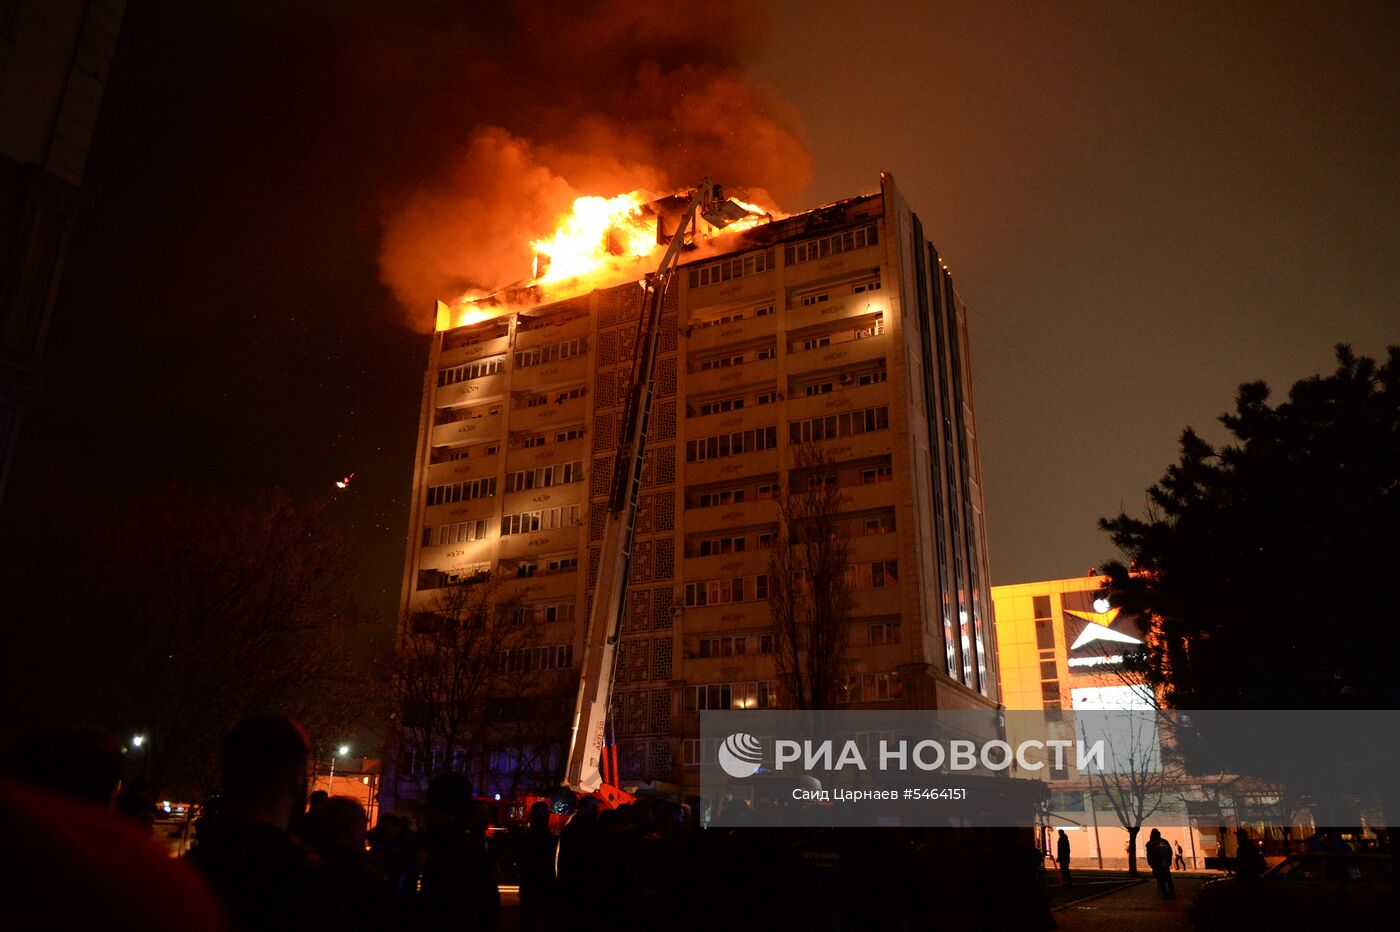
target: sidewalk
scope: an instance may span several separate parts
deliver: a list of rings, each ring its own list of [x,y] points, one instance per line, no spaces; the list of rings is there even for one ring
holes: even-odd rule
[[[1187,910],[1205,880],[1200,877],[1174,877],[1177,899],[1168,901],[1160,899],[1155,883],[1149,878],[1101,896],[1075,902],[1058,909],[1053,913],[1060,932],[1165,932],[1169,930],[1189,930],[1192,926]]]

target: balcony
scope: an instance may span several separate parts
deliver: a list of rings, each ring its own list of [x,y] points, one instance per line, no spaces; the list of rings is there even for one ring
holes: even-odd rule
[[[424,546],[419,550],[418,563],[418,570],[431,570],[448,571],[467,566],[473,566],[490,560],[494,541],[489,537],[485,539],[440,546]]]
[[[778,472],[779,466],[779,449],[767,449],[692,463],[685,463],[682,470],[681,482],[686,485],[717,483],[731,479],[737,480],[758,474]],[[779,443],[783,433],[786,427],[779,427]],[[679,454],[684,456],[684,447]],[[693,440],[699,435],[693,435]]]
[[[838,375],[833,374],[830,379],[835,385],[834,391],[807,396],[799,392],[789,392],[785,418],[788,422],[812,418],[889,403],[890,389],[888,381],[864,386],[841,385]]]
[[[483,414],[483,415],[436,426],[432,429],[431,446],[455,445],[477,440],[500,439],[503,426],[503,414]]]
[[[733,553],[702,557],[691,557],[685,558],[681,575],[684,581],[690,581],[744,576],[764,573],[768,571],[770,553],[768,549],[761,549],[751,542],[750,549],[740,553]]]
[[[542,555],[581,550],[584,543],[583,536],[586,530],[585,524],[573,526],[504,536],[500,538],[498,555],[501,560],[520,560]],[[586,559],[586,551],[580,555]]]
[[[554,507],[562,505],[584,504],[588,486],[586,482],[580,481],[518,491],[506,494],[503,499],[502,511],[505,515]]]
[[[503,372],[435,388],[433,406],[438,407],[455,406],[487,400],[505,394],[508,376]]]
[[[457,522],[472,519],[486,519],[489,527],[499,523],[499,496],[486,496],[484,497],[439,505],[425,507],[423,523],[425,527]]]
[[[710,393],[728,389],[775,382],[777,375],[777,362],[774,358],[746,363],[742,365],[704,371],[688,372],[685,377],[685,390],[687,397]]]
[[[686,348],[687,353],[701,353],[710,351],[732,344],[738,345],[759,340],[775,333],[777,316],[772,314],[761,317],[753,317],[720,325],[705,327],[691,327],[687,329]]]
[[[686,283],[686,290],[683,298],[684,306],[693,309],[718,305],[748,303],[758,304],[771,299],[777,282],[775,269],[742,277],[721,283],[694,288],[688,286],[687,268],[682,267],[681,280]],[[691,263],[699,266],[704,262]]]
[[[567,385],[582,384],[588,382],[589,364],[589,355],[586,350],[577,355],[548,363],[520,368],[513,368],[511,375],[511,388],[513,392],[543,391],[547,389]]]
[[[878,312],[884,314],[886,321],[890,320],[890,300],[883,290],[853,294],[848,294],[820,303],[808,306],[788,306],[786,313],[786,325],[791,329],[819,326],[828,323],[835,323],[845,319]]]
[[[587,464],[591,456],[586,436],[562,442],[553,442],[552,435],[544,445],[535,447],[512,449],[507,460],[507,472],[536,468],[540,466],[582,460]]]
[[[438,485],[495,475],[498,469],[499,457],[492,455],[485,455],[428,465],[426,477],[428,485]]]
[[[586,410],[587,397],[585,396],[566,400],[560,403],[551,402],[533,408],[521,406],[514,408],[511,412],[510,426],[512,434],[522,431],[533,433],[540,432],[552,427],[583,424]]]
[[[731,505],[685,509],[683,517],[683,528],[686,534],[724,531],[741,526],[775,522],[778,516],[776,502],[771,499],[750,501]]]
[[[537,326],[527,329],[523,318],[518,322],[515,346],[516,350],[524,350],[560,342],[568,339],[587,336],[590,328],[590,319],[588,313],[583,313],[570,319],[556,322],[545,319]]]
[[[505,353],[509,348],[509,338],[505,334],[501,336],[484,340],[480,342],[451,349],[444,349],[439,356],[438,364],[439,368],[446,368],[495,355]]]
[[[764,405],[750,405],[736,410],[701,416],[687,417],[685,431],[688,438],[712,436],[720,433],[744,430],[772,425],[783,409],[774,402]],[[698,403],[692,402],[687,405],[688,409],[698,410]]]
[[[538,571],[533,576],[517,577],[508,566],[503,568],[503,577],[507,584],[505,591],[506,596],[518,594],[525,602],[567,601],[574,598],[578,590],[579,578],[579,569],[552,572]]]
[[[885,357],[888,353],[889,333],[884,333],[858,339],[854,339],[808,350],[792,350],[787,357],[787,372],[793,375],[869,361]]]
[[[837,280],[879,267],[883,263],[880,244],[875,244],[813,261],[785,265],[784,273],[786,286],[789,291],[809,288],[827,280]]]

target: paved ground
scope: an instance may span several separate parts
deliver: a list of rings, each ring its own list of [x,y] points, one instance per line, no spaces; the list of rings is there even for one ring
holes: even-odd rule
[[[1095,897],[1071,903],[1056,910],[1054,914],[1060,932],[1166,932],[1170,930],[1189,930],[1192,925],[1186,911],[1204,881],[1204,877],[1184,877],[1179,875],[1174,878],[1177,894],[1176,900],[1166,901],[1160,898],[1155,885],[1150,879]]]

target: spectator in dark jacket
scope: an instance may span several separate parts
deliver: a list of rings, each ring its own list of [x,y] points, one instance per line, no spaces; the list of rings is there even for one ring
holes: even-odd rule
[[[300,812],[305,802],[308,747],[306,734],[297,723],[282,717],[259,715],[242,720],[225,738],[220,752],[225,808],[222,816],[201,827],[199,841],[189,856],[205,876],[238,927],[250,930],[302,930],[313,927],[339,927],[344,918],[328,871],[322,861],[287,830],[294,812]]]

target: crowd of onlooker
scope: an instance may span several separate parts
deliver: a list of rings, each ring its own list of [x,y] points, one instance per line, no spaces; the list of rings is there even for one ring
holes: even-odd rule
[[[1040,853],[1013,831],[700,829],[697,809],[671,800],[644,800],[604,810],[593,796],[578,800],[561,832],[551,829],[551,803],[535,802],[523,827],[494,834],[467,778],[450,772],[431,779],[417,820],[388,811],[369,829],[364,808],[352,798],[307,792],[308,741],[303,729],[285,718],[255,715],[227,734],[221,749],[222,793],[202,812],[188,856],[171,860],[151,836],[149,793],[139,785],[119,794],[122,757],[119,743],[97,730],[75,729],[39,736],[10,755],[0,787],[0,815],[12,829],[6,847],[17,862],[0,873],[0,928],[69,928],[96,923],[111,927],[220,929],[535,930],[864,929],[1051,929]],[[519,882],[519,908],[503,919],[495,859],[508,859]]]

